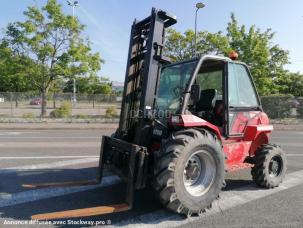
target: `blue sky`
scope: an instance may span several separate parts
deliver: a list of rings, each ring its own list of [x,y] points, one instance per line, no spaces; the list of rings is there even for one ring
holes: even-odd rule
[[[167,11],[177,16],[178,20],[178,24],[174,26],[178,31],[183,31],[194,26],[194,17],[195,5],[197,1],[193,0],[104,0],[79,0],[80,5],[76,10],[76,14],[82,23],[87,25],[85,34],[89,37],[93,44],[94,51],[100,51],[102,58],[107,62],[102,66],[101,75],[109,77],[113,80],[123,81],[124,77],[126,64],[129,41],[130,28],[134,18],[142,19],[149,15],[153,6]],[[264,30],[271,27],[276,34],[274,42],[279,44],[283,48],[290,51],[290,55],[292,63],[287,68],[292,71],[303,71],[303,0],[297,0],[285,1],[279,0],[256,0],[252,1],[236,0],[203,0],[207,7],[203,9],[199,12],[199,22],[198,29],[214,32],[221,30],[224,31],[229,20],[231,12],[234,12],[239,22],[248,26],[255,24],[258,27]],[[4,29],[6,23],[24,19],[22,13],[28,5],[35,4],[40,5],[44,4],[46,0],[11,0],[2,2],[0,18],[0,27]],[[64,11],[68,14],[72,12],[70,7],[68,7],[65,0],[58,0],[63,6]]]

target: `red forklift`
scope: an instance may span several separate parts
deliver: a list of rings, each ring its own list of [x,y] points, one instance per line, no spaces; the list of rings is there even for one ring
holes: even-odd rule
[[[31,188],[48,187],[64,187],[82,185],[99,184],[102,180],[102,174],[104,167],[120,177],[126,184],[127,190],[125,200],[122,204],[80,209],[36,215],[31,218],[40,220],[92,216],[129,210],[133,207],[133,193],[151,184],[163,206],[175,212],[189,216],[203,214],[219,196],[221,190],[225,185],[225,173],[250,168],[253,179],[257,185],[263,188],[273,188],[279,186],[285,176],[286,168],[286,156],[279,146],[270,144],[270,133],[274,130],[264,112],[248,66],[244,63],[235,61],[236,52],[229,57],[207,55],[172,64],[164,55],[165,49],[165,29],[177,23],[176,17],[161,10],[152,9],[152,15],[141,21],[135,20],[131,32],[128,60],[119,128],[111,137],[103,136],[100,155],[99,172],[95,180],[64,183],[52,183],[24,185]]]

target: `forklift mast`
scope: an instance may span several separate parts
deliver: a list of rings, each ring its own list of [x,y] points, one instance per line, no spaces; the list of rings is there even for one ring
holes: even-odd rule
[[[154,7],[150,16],[141,21],[135,20],[132,26],[131,33],[129,51],[127,64],[121,113],[119,126],[116,137],[140,145],[146,144],[146,136],[142,131],[143,129],[148,130],[146,119],[144,116],[148,111],[154,107],[155,97],[157,90],[158,82],[161,68],[163,64],[169,63],[169,59],[163,56],[163,52],[165,37],[165,29],[171,26],[177,22],[176,17],[168,14],[167,12],[156,10]]]

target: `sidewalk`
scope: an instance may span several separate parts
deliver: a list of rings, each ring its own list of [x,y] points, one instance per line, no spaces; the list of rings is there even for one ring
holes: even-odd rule
[[[273,124],[274,128],[274,130],[279,131],[303,131],[303,124]]]

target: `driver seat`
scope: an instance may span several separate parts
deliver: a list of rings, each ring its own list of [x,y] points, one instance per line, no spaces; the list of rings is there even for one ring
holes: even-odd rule
[[[196,112],[202,112],[202,111],[206,112],[211,111],[214,109],[216,101],[217,91],[218,90],[212,89],[208,89],[206,90],[202,90],[201,93],[200,99],[196,104]]]

